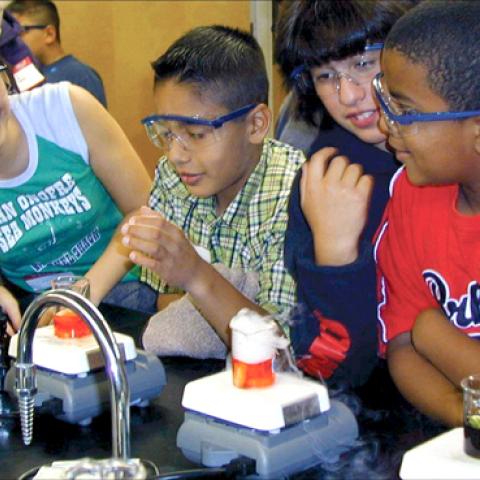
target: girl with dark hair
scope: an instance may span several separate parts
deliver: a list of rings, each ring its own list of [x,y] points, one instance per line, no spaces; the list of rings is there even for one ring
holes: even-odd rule
[[[388,184],[398,165],[385,146],[385,135],[378,129],[379,111],[371,91],[371,82],[380,69],[380,57],[384,38],[396,20],[415,3],[411,1],[297,0],[287,4],[279,19],[276,32],[276,58],[289,85],[294,88],[298,98],[298,115],[305,121],[317,126],[319,133],[310,150],[313,155],[298,174],[292,190],[289,209],[289,223],[286,235],[285,260],[290,272],[297,282],[297,292],[300,309],[291,326],[291,338],[300,366],[309,374],[322,376],[332,383],[338,380],[356,386],[364,384],[376,363],[376,318],[375,273],[371,242],[388,198]]]

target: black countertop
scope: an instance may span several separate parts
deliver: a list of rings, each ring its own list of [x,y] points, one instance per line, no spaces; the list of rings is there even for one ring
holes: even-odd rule
[[[354,393],[350,392],[331,391],[330,394],[345,402],[357,415],[360,431],[360,437],[356,447],[345,454],[339,462],[297,474],[293,478],[300,480],[313,478],[334,479],[397,479],[403,453],[414,446],[446,430],[416,412],[400,398],[389,378],[385,365],[380,364],[369,383]],[[167,376],[167,384],[160,396],[144,408],[131,407],[131,457],[152,460],[163,473],[195,467],[176,446],[176,433],[183,420],[181,401],[184,385],[189,381],[224,369],[224,362],[212,360],[207,361],[184,358],[163,358]],[[35,415],[32,445],[27,447],[23,445],[19,424],[10,432],[0,430],[0,479],[13,479],[33,468],[60,460],[78,459],[83,457],[106,458],[111,456],[111,416],[109,411],[93,419],[89,426],[72,425],[46,415]],[[109,306],[102,306],[101,310],[114,330],[132,335],[138,344],[146,319],[145,315]]]

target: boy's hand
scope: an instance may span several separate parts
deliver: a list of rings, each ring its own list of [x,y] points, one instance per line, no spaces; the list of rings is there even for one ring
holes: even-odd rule
[[[301,191],[301,207],[314,236],[316,263],[320,265],[343,265],[354,262],[358,255],[358,243],[367,220],[369,200],[373,186],[373,178],[363,173],[361,165],[351,164],[345,156],[336,156],[337,149],[328,147],[320,150],[313,155],[310,160],[303,165],[300,187]]]
[[[204,263],[180,228],[168,221],[159,213],[154,211],[147,207],[142,207],[137,215],[132,216],[128,222],[122,226],[121,232],[123,236],[122,243],[132,250],[129,256],[130,260],[136,264],[150,269],[170,285],[175,286],[187,291],[196,278],[196,274]]]
[[[11,336],[20,328],[21,322],[21,315],[18,303],[14,296],[4,287],[0,285],[0,306],[9,318],[9,324],[7,324],[7,334]]]

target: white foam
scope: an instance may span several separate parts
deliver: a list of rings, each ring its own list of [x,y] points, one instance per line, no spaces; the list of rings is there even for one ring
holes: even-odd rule
[[[259,363],[269,359],[273,359],[278,348],[286,348],[289,343],[288,339],[279,335],[279,330],[275,322],[268,316],[263,316],[251,310],[244,308],[238,312],[236,316],[231,319],[230,326],[232,333],[232,356],[236,359],[248,363]]]

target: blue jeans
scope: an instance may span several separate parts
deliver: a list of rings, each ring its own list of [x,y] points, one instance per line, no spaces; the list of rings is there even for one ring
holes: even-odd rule
[[[106,295],[102,302],[109,304],[126,308],[132,310],[153,314],[157,311],[156,301],[157,301],[158,292],[154,290],[146,284],[139,281],[129,281],[127,282],[120,282]]]

